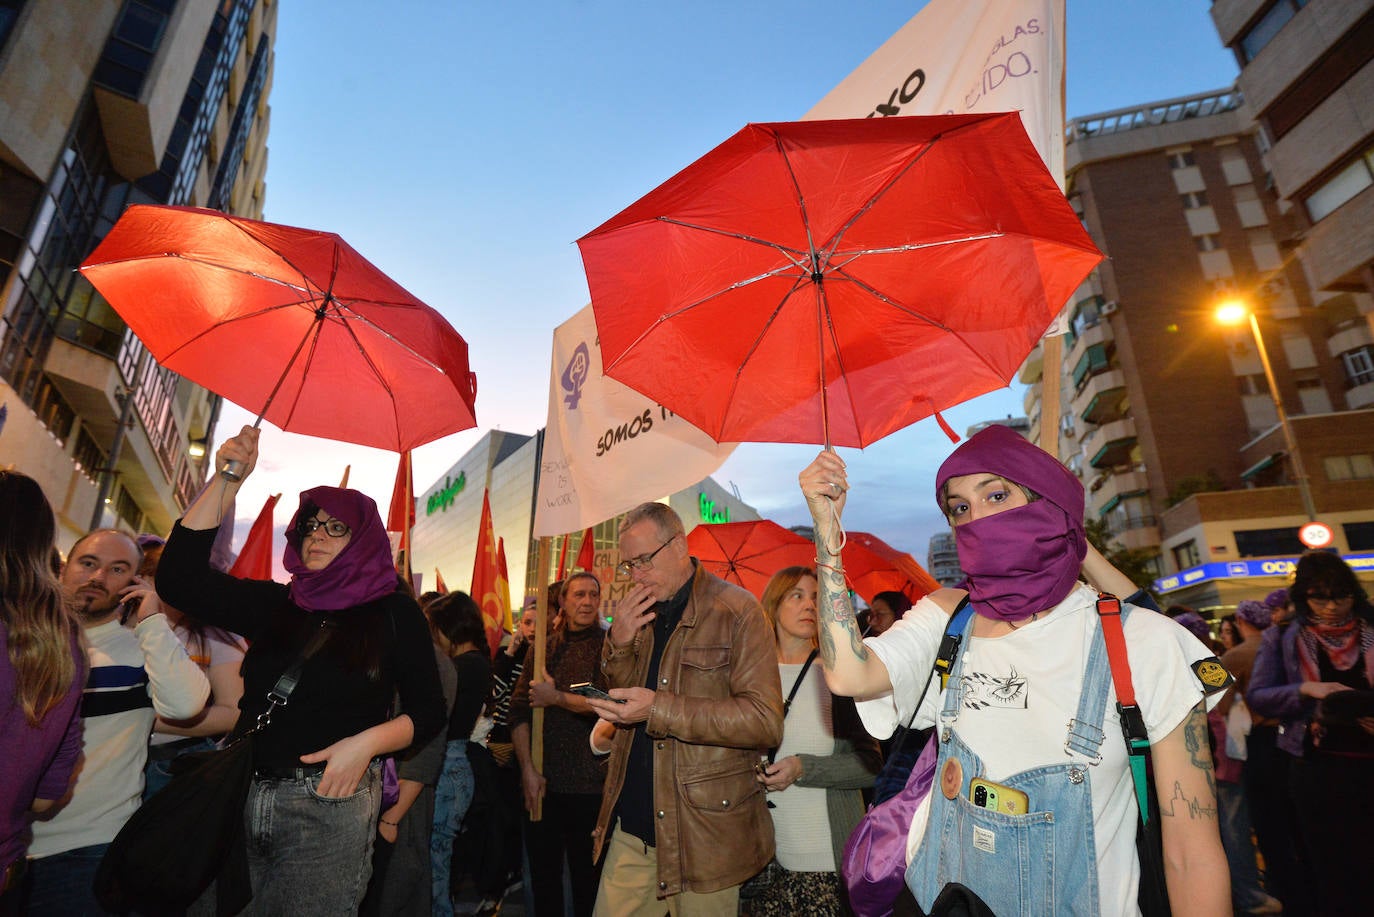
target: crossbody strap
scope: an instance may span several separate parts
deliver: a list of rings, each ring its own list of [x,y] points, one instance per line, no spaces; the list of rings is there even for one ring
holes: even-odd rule
[[[1097,606],[1117,700],[1117,707],[1124,736],[1142,822],[1149,822],[1148,783],[1149,740],[1142,713],[1136,700],[1122,622],[1122,607],[1119,599],[1107,593],[1098,593]]]
[[[973,614],[973,608],[966,594],[951,615],[944,632],[940,646],[930,674],[927,678],[911,715],[907,722],[894,737],[891,748],[900,748],[907,734],[911,729],[927,694],[932,680],[938,675],[940,680],[941,691],[946,687],[954,661],[957,657],[967,623]]]
[[[799,672],[783,705],[783,715],[785,719],[792,703],[798,692],[811,666],[817,657],[819,650],[813,649]],[[769,764],[774,763],[778,748],[774,747],[769,750],[768,759]]]
[[[318,628],[293,662],[282,674],[267,695],[269,706],[258,718],[250,733],[258,732],[270,725],[272,713],[278,708],[286,705],[290,696],[298,685],[304,665],[322,647],[335,627],[335,620],[324,616],[320,622]]]

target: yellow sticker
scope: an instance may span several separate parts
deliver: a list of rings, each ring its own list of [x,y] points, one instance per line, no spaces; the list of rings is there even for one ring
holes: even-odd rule
[[[1208,694],[1215,693],[1228,687],[1233,683],[1234,679],[1230,672],[1221,664],[1217,657],[1213,656],[1198,661],[1192,664],[1192,668],[1198,680],[1202,683]]]

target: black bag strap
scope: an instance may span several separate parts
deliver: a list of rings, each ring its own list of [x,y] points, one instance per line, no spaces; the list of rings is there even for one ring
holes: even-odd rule
[[[278,708],[286,705],[290,696],[298,685],[305,663],[316,654],[326,641],[335,627],[335,620],[324,616],[316,630],[294,661],[282,674],[267,695],[269,706],[257,719],[256,723],[248,734],[256,733],[266,728],[270,724],[272,713]]]
[[[964,595],[952,613],[948,622],[930,675],[927,679],[910,718],[894,736],[890,747],[895,751],[901,748],[906,736],[910,732],[930,687],[931,682],[938,674],[942,691],[947,684],[953,664],[962,642],[964,626],[972,613],[968,595]]]
[[[786,699],[783,706],[783,716],[785,720],[790,707],[802,684],[810,668],[818,655],[819,649],[813,649],[803,665],[801,670],[796,678]],[[770,748],[767,758],[770,764],[774,763],[778,748]]]

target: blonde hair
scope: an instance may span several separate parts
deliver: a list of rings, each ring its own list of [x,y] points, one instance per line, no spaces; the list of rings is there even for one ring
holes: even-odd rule
[[[769,581],[763,592],[761,603],[765,617],[776,640],[778,619],[777,611],[784,597],[805,577],[818,579],[814,568],[803,566],[790,566],[777,571]]]
[[[17,700],[31,726],[38,726],[46,714],[65,696],[84,668],[73,655],[72,646],[81,630],[68,608],[52,566],[55,526],[53,511],[35,480],[17,472],[0,471],[0,614],[6,627],[9,661],[15,673]]]

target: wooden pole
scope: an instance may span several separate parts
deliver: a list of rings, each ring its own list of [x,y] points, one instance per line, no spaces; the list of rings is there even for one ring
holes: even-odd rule
[[[1059,459],[1058,449],[1063,353],[1063,334],[1042,338],[1041,422],[1038,445],[1055,458]]]
[[[535,578],[537,588],[536,631],[534,639],[531,682],[542,681],[546,663],[547,641],[546,625],[548,618],[548,584],[545,582],[551,554],[551,538],[543,535],[538,541],[536,564],[537,574]],[[532,711],[530,740],[531,744],[531,760],[536,770],[542,774],[544,758],[543,731],[544,708],[534,707]],[[530,821],[540,821],[542,817],[542,797],[530,813]]]

